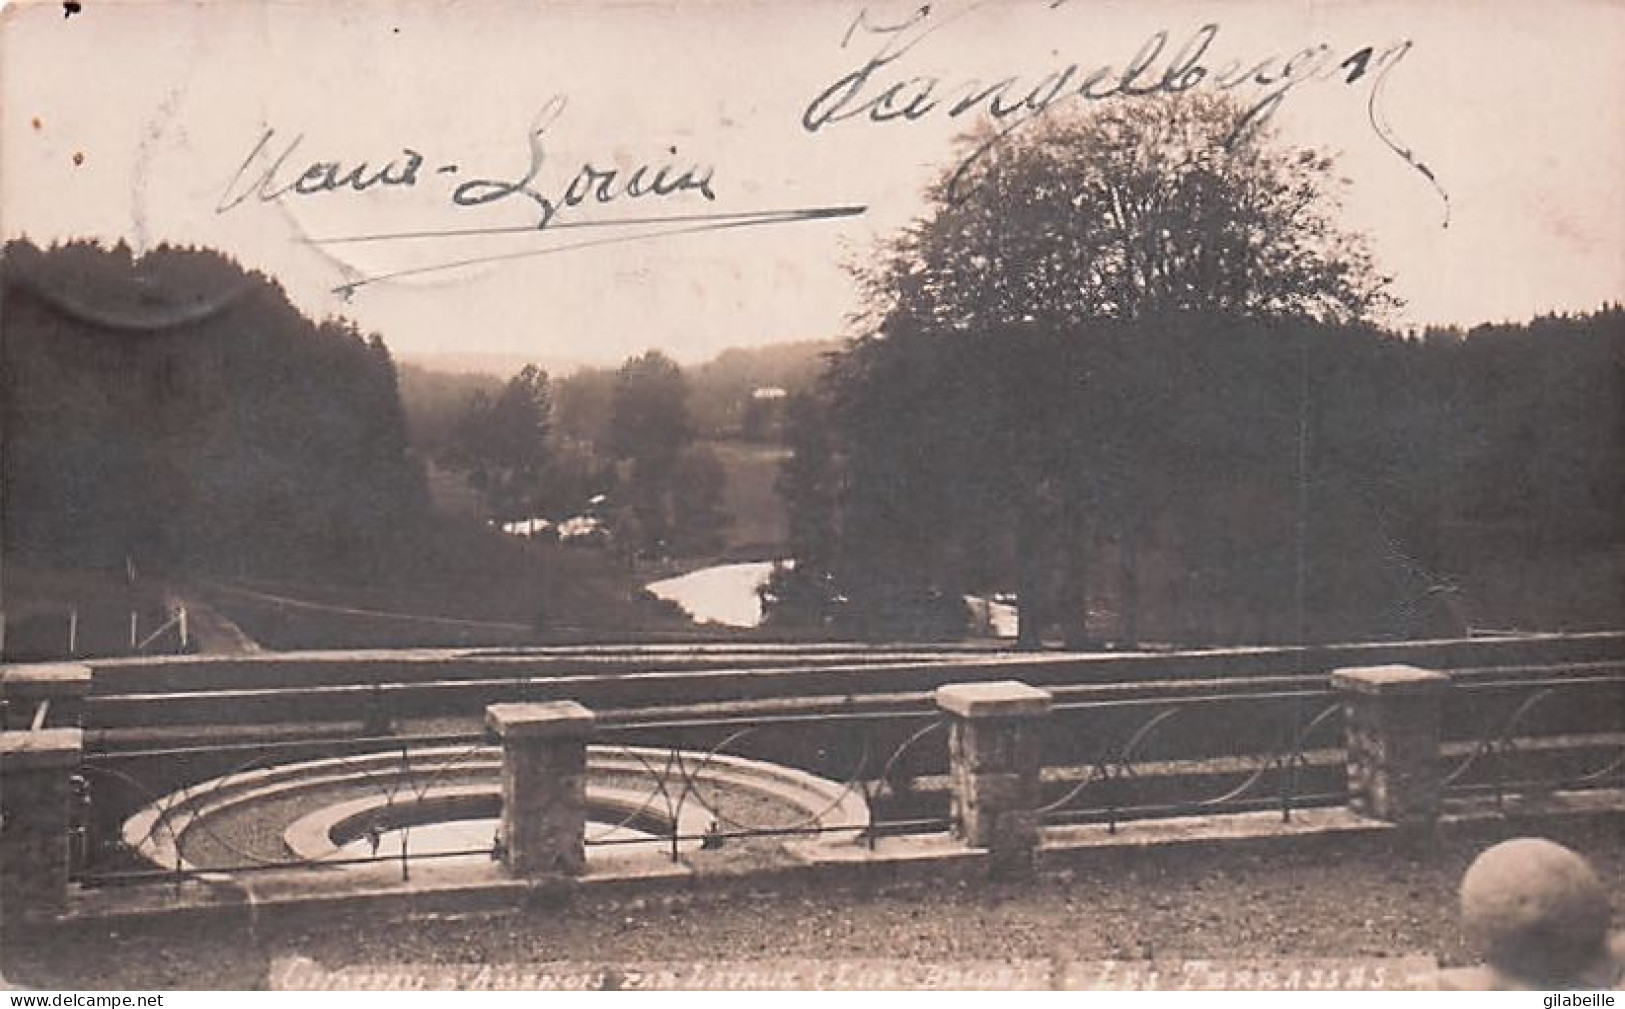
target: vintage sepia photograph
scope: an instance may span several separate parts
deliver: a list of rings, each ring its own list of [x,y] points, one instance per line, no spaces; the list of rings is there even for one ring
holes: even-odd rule
[[[622,990],[1553,991],[1625,985],[1625,2],[1486,0],[24,0],[0,9],[0,983],[37,992]]]

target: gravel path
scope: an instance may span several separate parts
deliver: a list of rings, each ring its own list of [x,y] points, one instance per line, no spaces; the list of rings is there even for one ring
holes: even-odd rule
[[[1429,954],[1449,965],[1471,962],[1455,923],[1454,890],[1467,864],[1485,845],[1519,833],[1542,833],[1590,856],[1625,912],[1625,847],[1618,818],[1536,830],[1492,823],[1452,837],[1428,851],[1397,848],[1376,837],[1345,839],[1268,854],[1245,847],[1115,853],[1077,869],[1049,871],[1021,884],[935,884],[868,893],[824,889],[667,898],[638,898],[503,915],[429,916],[390,920],[331,916],[250,926],[247,920],[135,927],[82,926],[70,932],[7,937],[3,963],[9,978],[34,984],[84,988],[251,987],[261,984],[271,958],[302,954],[328,967],[372,963],[535,963],[560,959],[604,963],[693,959],[854,958],[966,959],[1327,956]]]

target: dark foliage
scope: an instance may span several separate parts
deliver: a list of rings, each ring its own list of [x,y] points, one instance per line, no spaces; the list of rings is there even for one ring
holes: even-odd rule
[[[1036,627],[1068,631],[1092,611],[1094,639],[1135,640],[1139,635],[1196,643],[1419,637],[1489,627],[1559,628],[1617,625],[1625,613],[1625,422],[1625,311],[1615,305],[1592,315],[1405,338],[1366,328],[1188,313],[1046,331],[1021,326],[982,334],[895,334],[856,343],[833,371],[830,420],[794,434],[798,456],[783,478],[798,566],[780,590],[806,620],[821,619],[835,597],[872,620],[893,612],[898,634],[961,593],[1018,590]]]
[[[762,402],[754,394],[763,389],[783,390],[791,394],[810,391],[817,385],[829,355],[840,351],[840,341],[808,341],[728,350],[708,362],[683,369],[689,425],[697,439],[740,438],[752,441],[775,441],[776,429],[773,401]],[[554,381],[555,423],[562,434],[602,445],[609,441],[618,371],[610,368],[583,368]]]
[[[451,447],[444,457],[448,465],[465,473],[472,487],[482,495],[490,518],[507,521],[529,518],[541,509],[544,472],[548,469],[551,405],[548,375],[537,366],[528,364],[493,396],[476,391],[455,423]]]
[[[628,463],[630,475],[623,493],[629,506],[617,524],[624,542],[648,554],[661,555],[684,548],[687,541],[699,540],[701,547],[712,545],[722,520],[720,514],[721,466],[714,456],[692,451],[693,431],[688,405],[689,388],[681,366],[661,352],[653,350],[626,360],[617,374],[607,435],[609,452]]]
[[[838,514],[819,526],[795,526],[797,568],[778,585],[779,620],[827,622],[830,605],[907,634],[935,623],[964,593],[1015,592],[1024,645],[1058,629],[1071,645],[1156,638],[1201,643],[1460,634],[1468,624],[1556,626],[1618,622],[1625,594],[1619,575],[1624,493],[1620,311],[1406,341],[1374,327],[1393,302],[1362,237],[1336,225],[1340,185],[1332,157],[1283,145],[1268,130],[1236,134],[1243,108],[1224,96],[1175,95],[1052,118],[992,146],[966,189],[949,168],[927,192],[928,211],[855,271],[866,297],[860,337],[829,372],[827,446],[798,433],[798,461],[784,481],[792,515],[834,504]],[[961,140],[964,154],[989,138],[984,126]]]
[[[383,342],[338,319],[316,323],[299,314],[276,283],[212,251],[162,247],[135,258],[127,248],[76,242],[44,250],[18,240],[4,254],[4,547],[9,556],[40,566],[80,568],[138,566],[142,571],[317,576],[341,572],[362,577],[412,535],[426,508],[421,471],[408,450],[394,364]]]

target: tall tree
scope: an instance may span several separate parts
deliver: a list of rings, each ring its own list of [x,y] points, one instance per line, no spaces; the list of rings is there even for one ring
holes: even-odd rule
[[[928,516],[963,499],[985,498],[993,482],[1012,519],[1024,643],[1036,644],[1051,587],[1043,569],[1059,563],[1069,640],[1085,640],[1091,544],[1103,531],[1116,541],[1122,564],[1123,630],[1134,636],[1138,543],[1158,478],[1143,399],[1124,400],[1120,389],[1158,390],[1163,364],[1142,340],[1109,340],[1081,353],[1067,347],[1115,322],[1141,334],[1157,332],[1177,317],[1359,321],[1381,315],[1392,302],[1361,237],[1336,227],[1339,187],[1331,157],[1285,146],[1268,129],[1240,129],[1246,109],[1224,95],[1186,93],[1098,105],[1075,115],[1056,114],[989,145],[966,172],[955,166],[928,190],[929,211],[858,272],[869,335],[852,346],[846,367],[848,412],[875,416],[850,428],[857,537],[880,496],[894,499],[880,511],[921,509]],[[900,413],[927,360],[946,367],[956,352],[959,383],[936,394],[951,401],[934,424]],[[959,460],[923,483],[925,443],[945,444],[952,428]],[[1021,345],[1021,354],[935,347],[950,335]],[[910,480],[896,479],[898,441],[914,446]],[[964,155],[982,149],[992,127],[984,125],[962,140]],[[887,417],[915,433],[873,438],[875,424]],[[990,436],[962,438],[972,414]],[[966,352],[990,370],[965,372]]]
[[[513,376],[494,398],[477,391],[456,426],[452,464],[468,473],[470,482],[484,498],[492,518],[507,520],[527,518],[538,509],[542,492],[541,481],[549,460],[551,404],[548,374],[532,363]]]
[[[875,264],[858,269],[873,327],[981,331],[1012,325],[1064,330],[1090,320],[1138,318],[1176,311],[1216,312],[1257,317],[1301,317],[1344,322],[1380,316],[1393,302],[1362,238],[1335,225],[1341,188],[1331,156],[1280,144],[1269,127],[1236,131],[1247,110],[1224,95],[1186,93],[1100,105],[1078,115],[1052,115],[993,144],[966,175],[953,169],[928,189],[929,213],[899,234]],[[992,127],[984,123],[961,141],[965,153],[981,148]]]
[[[835,456],[827,403],[816,393],[800,393],[789,396],[785,409],[784,436],[791,453],[781,464],[774,489],[785,504],[787,523],[787,547],[793,563],[777,566],[762,590],[765,616],[777,624],[821,629],[834,620],[838,594],[834,587],[838,543],[839,463]]]
[[[617,374],[609,430],[609,449],[616,458],[629,461],[631,505],[645,549],[663,550],[669,545],[673,521],[672,495],[678,463],[692,437],[686,381],[679,364],[656,349],[626,360]]]

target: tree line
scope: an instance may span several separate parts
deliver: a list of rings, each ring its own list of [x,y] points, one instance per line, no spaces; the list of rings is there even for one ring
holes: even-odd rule
[[[1113,106],[1049,120],[994,143],[968,183],[948,172],[928,192],[929,211],[856,271],[866,297],[857,336],[834,361],[819,392],[791,404],[789,439],[795,453],[781,476],[795,559],[765,590],[774,621],[879,637],[961,634],[967,595],[1008,594],[1018,602],[1023,643],[1270,642],[1461,634],[1473,626],[1614,626],[1625,613],[1625,423],[1625,316],[1619,306],[1527,323],[1395,334],[1381,324],[1396,303],[1363,238],[1336,225],[1339,186],[1330,156],[1285,145],[1267,131],[1235,132],[1239,108],[1221,96],[1184,95]]]
[[[713,450],[697,441],[691,414],[689,383],[681,367],[664,353],[654,350],[628,358],[606,384],[595,374],[583,381],[551,379],[538,365],[527,365],[492,394],[476,390],[454,417],[448,437],[437,453],[440,464],[463,474],[482,499],[487,516],[498,523],[540,517],[563,521],[580,514],[602,524],[603,533],[629,554],[657,556],[718,550],[727,517],[721,504],[726,479],[722,463]],[[579,411],[579,399],[602,389],[607,393],[600,423],[568,429],[558,423],[558,400]]]
[[[136,257],[127,246],[78,241],[43,248],[21,239],[5,246],[0,291],[4,301],[4,548],[8,558],[42,566],[312,576],[371,571],[415,535],[428,507],[421,469],[408,449],[393,360],[382,339],[341,320],[312,321],[297,311],[276,282],[212,250],[163,246]]]

